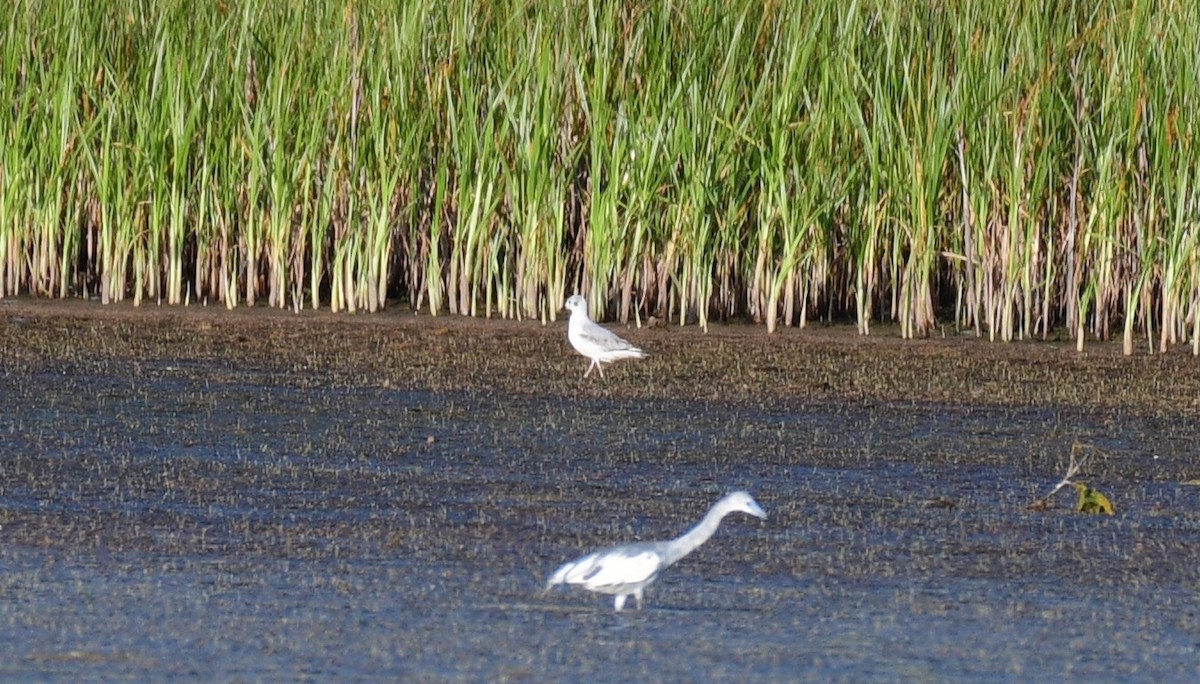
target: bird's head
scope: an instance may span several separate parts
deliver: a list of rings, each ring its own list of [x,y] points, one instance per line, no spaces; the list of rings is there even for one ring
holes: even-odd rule
[[[587,300],[581,295],[577,294],[568,298],[565,303],[565,308],[573,313],[577,312],[586,315],[587,311]]]
[[[736,491],[726,496],[724,500],[726,509],[731,512],[737,511],[745,513],[765,520],[767,516],[765,512],[749,493],[744,491]]]

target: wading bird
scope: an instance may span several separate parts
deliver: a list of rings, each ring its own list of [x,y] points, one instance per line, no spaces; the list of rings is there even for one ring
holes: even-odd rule
[[[582,355],[591,359],[591,363],[583,377],[588,376],[594,367],[603,378],[602,364],[628,358],[644,359],[645,353],[622,338],[591,320],[588,315],[586,299],[580,295],[574,295],[567,299],[565,306],[571,313],[568,328],[568,338],[573,347]]]
[[[655,580],[662,571],[695,550],[713,535],[726,515],[733,512],[742,512],[765,520],[766,514],[748,492],[738,491],[727,495],[716,503],[696,526],[678,538],[669,541],[643,542],[621,545],[598,551],[562,565],[549,577],[545,592],[560,584],[579,585],[590,591],[615,595],[614,606],[617,611],[622,610],[628,596],[634,596],[639,611],[642,607],[644,589]]]

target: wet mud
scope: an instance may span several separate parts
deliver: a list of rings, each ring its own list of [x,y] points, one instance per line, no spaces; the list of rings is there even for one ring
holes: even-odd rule
[[[903,343],[882,330],[866,340],[843,327],[765,332],[750,326],[621,329],[652,357],[608,367],[605,379],[581,377],[587,364],[566,342],[565,323],[433,319],[398,310],[372,316],[114,307],[21,299],[0,301],[0,678],[8,681],[203,680],[610,681],[857,681],[1082,678],[1195,681],[1200,668],[1200,487],[1184,483],[1200,477],[1200,364],[1184,350],[1122,358],[1118,345],[1096,342],[1081,356],[1068,340],[993,344],[958,336]],[[723,492],[750,490],[770,517],[729,516],[713,539],[650,586],[645,610],[613,613],[611,597],[561,588],[542,594],[544,578],[560,563],[609,542],[670,538],[688,528]],[[1117,507],[1114,517],[1074,513],[1074,492],[1061,492],[1046,512],[1026,509],[1060,479],[1076,443],[1090,456],[1078,478],[1106,493]]]

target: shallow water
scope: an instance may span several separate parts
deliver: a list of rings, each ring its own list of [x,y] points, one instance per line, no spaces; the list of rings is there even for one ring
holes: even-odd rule
[[[507,393],[415,391],[344,382],[329,387],[319,376],[220,362],[59,365],[0,375],[6,409],[0,417],[0,679],[7,681],[147,680],[564,680],[853,681],[1062,679],[1195,681],[1200,670],[1200,487],[1177,484],[1200,473],[1194,421],[1128,411],[849,401],[654,401]],[[648,590],[646,610],[613,613],[611,597],[561,589],[542,595],[543,578],[560,563],[604,543],[675,536],[723,493],[736,487],[751,490],[770,515],[766,521],[731,515],[709,544],[668,571]],[[1075,441],[1098,447],[1081,477],[1111,496],[1119,513],[1110,518],[1071,512],[1074,493],[1063,492],[1047,513],[1024,509],[1057,482]]]

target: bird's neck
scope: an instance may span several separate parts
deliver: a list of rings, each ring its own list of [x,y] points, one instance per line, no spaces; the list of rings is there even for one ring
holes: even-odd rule
[[[718,506],[711,509],[700,522],[686,533],[668,543],[666,554],[666,561],[664,567],[674,563],[690,553],[710,538],[718,528],[721,521],[728,511]]]

